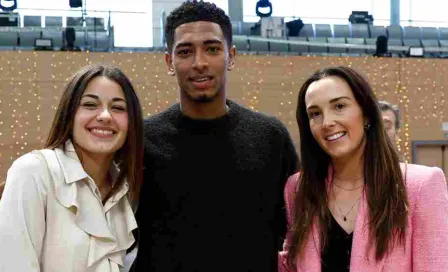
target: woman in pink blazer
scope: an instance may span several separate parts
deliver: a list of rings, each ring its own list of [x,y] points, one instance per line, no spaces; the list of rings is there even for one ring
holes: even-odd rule
[[[366,80],[355,71],[346,67],[332,67],[318,71],[305,82],[299,93],[297,116],[300,134],[301,171],[289,178],[285,190],[285,197],[289,227],[283,251],[279,255],[279,271],[298,271],[311,272],[344,271],[369,272],[380,271],[401,272],[424,271],[448,271],[448,196],[444,173],[438,168],[407,164],[400,164],[397,152],[385,133],[380,112],[374,94]]]

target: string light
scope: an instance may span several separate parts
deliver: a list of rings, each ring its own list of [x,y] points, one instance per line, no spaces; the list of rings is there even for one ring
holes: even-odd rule
[[[258,56],[250,54],[238,55],[235,69],[228,74],[228,94],[229,98],[253,110],[276,116],[287,126],[296,145],[298,146],[298,132],[295,116],[298,91],[305,80],[316,70],[333,65],[344,65],[349,66],[362,73],[369,81],[378,99],[386,100],[398,105],[402,113],[402,126],[397,143],[399,149],[407,161],[411,160],[411,140],[422,140],[443,139],[443,134],[440,130],[440,123],[446,120],[444,87],[448,64],[442,60],[436,60],[359,57],[302,56]],[[69,77],[83,66],[95,63],[108,63],[119,66],[130,78],[135,87],[144,112],[144,116],[150,116],[167,108],[172,104],[179,101],[178,88],[175,77],[168,76],[163,53],[83,52],[3,51],[0,57],[0,182],[5,179],[7,169],[17,157],[38,148],[42,148],[62,91]]]

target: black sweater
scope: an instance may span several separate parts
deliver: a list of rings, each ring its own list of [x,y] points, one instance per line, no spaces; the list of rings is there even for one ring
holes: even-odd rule
[[[296,151],[285,127],[277,119],[253,112],[240,106],[228,100],[229,114],[213,120],[195,120],[182,115],[179,104],[174,105],[164,112],[148,119],[145,123],[145,165],[144,182],[137,214],[139,229],[139,248],[133,271],[170,272],[253,271],[260,272],[277,270],[277,254],[286,230],[283,191],[287,178],[297,170],[298,162]]]

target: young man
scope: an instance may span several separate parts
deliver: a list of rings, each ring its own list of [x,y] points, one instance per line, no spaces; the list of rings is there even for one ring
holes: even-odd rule
[[[169,74],[175,76],[179,86],[180,104],[176,104],[162,113],[147,119],[145,126],[145,177],[137,214],[140,235],[138,253],[132,271],[170,272],[251,271],[277,271],[277,252],[285,234],[285,217],[283,192],[286,179],[297,170],[298,158],[287,130],[277,119],[253,112],[226,99],[228,72],[234,68],[236,50],[232,45],[231,23],[228,16],[213,4],[200,1],[190,1],[182,4],[168,16],[165,32],[168,48],[165,58]]]
[[[398,106],[392,104],[386,101],[379,101],[379,106],[382,113],[383,122],[388,136],[392,142],[392,143],[396,144],[397,136],[398,132],[400,128],[400,114]]]

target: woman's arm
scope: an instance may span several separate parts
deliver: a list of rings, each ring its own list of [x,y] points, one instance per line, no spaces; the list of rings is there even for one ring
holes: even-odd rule
[[[32,272],[36,272],[40,271],[40,256],[46,227],[45,220],[46,190],[44,185],[47,171],[46,165],[35,154],[26,154],[14,162],[10,169],[8,170],[6,184],[0,204],[0,271],[9,272],[23,271]]]
[[[288,178],[285,188],[284,195],[286,207],[287,229],[286,238],[284,242],[283,249],[278,256],[278,272],[291,272],[295,271],[295,268],[292,268],[287,265],[287,259],[286,259],[288,251],[288,245],[291,243],[292,235],[290,228],[293,222],[292,221],[294,209],[294,202],[299,174],[297,173]]]
[[[412,226],[413,230],[412,239],[412,246],[413,272],[422,271],[434,272],[441,271],[448,271],[448,197],[447,186],[444,174],[440,169],[433,167],[429,176],[423,180],[415,202],[415,209],[412,218]]]

